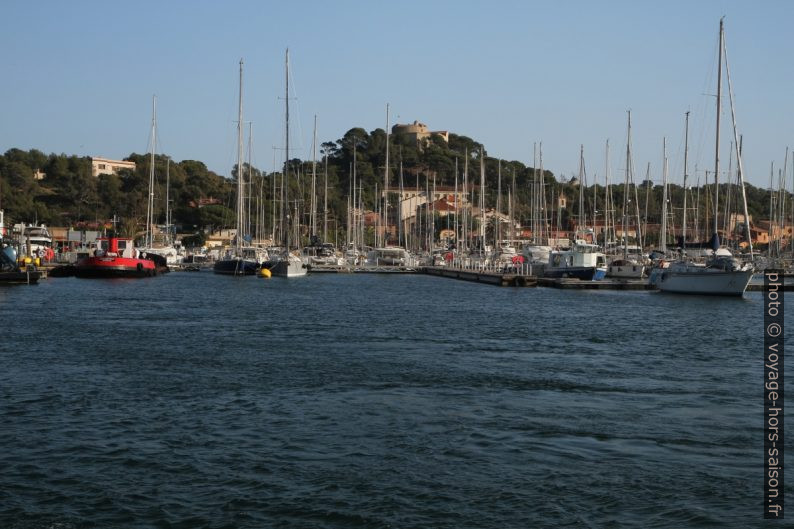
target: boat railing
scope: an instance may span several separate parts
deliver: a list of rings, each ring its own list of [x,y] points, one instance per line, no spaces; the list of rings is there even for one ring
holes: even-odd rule
[[[515,263],[511,264],[487,262],[483,263],[472,262],[467,259],[454,258],[450,263],[443,268],[465,271],[471,271],[483,273],[502,274],[508,274],[524,276],[534,276],[533,263]]]

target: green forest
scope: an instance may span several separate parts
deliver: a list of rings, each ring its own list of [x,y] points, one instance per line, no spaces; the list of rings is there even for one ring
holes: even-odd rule
[[[35,149],[28,151],[12,148],[0,156],[0,209],[4,209],[6,226],[19,222],[36,223],[80,229],[108,226],[115,217],[124,232],[133,236],[144,229],[151,158],[149,154],[132,153],[125,159],[136,163],[136,170],[122,170],[119,174],[92,176],[90,158],[63,154],[46,154]],[[436,135],[418,143],[409,136],[389,135],[389,187],[400,186],[400,174],[404,187],[454,185],[457,170],[458,182],[462,187],[464,167],[468,166],[469,184],[479,185],[480,157],[484,155],[486,194],[486,208],[495,207],[501,173],[502,204],[506,204],[508,191],[514,199],[514,217],[523,225],[529,225],[534,169],[518,161],[500,160],[489,156],[479,143],[468,137],[450,134],[448,143]],[[233,206],[235,202],[237,167],[232,168],[228,177],[211,172],[201,160],[174,161],[164,154],[155,155],[155,207],[158,223],[165,223],[166,173],[172,222],[183,235],[195,235],[236,225]],[[328,185],[328,208],[329,224],[343,241],[353,164],[365,209],[376,210],[378,190],[382,189],[386,162],[386,132],[381,128],[368,132],[362,128],[352,128],[342,138],[321,144],[316,163],[318,210],[321,219],[326,173]],[[559,227],[569,230],[578,210],[579,186],[557,178],[553,172],[544,170],[545,192],[553,227],[558,224],[552,201],[562,193],[568,198],[567,208],[559,211]],[[308,218],[313,160],[292,159],[288,165],[291,200],[297,198],[304,222]],[[254,198],[261,201],[264,220],[272,217],[273,182],[281,182],[280,173],[269,173],[244,164],[243,170]],[[633,184],[629,184],[629,199],[637,197],[642,217],[653,223],[660,222],[663,186],[638,181],[636,192]],[[748,211],[755,221],[768,217],[769,190],[746,185]],[[583,191],[586,219],[603,215],[604,186],[585,186]],[[689,195],[689,208],[695,208],[694,199],[700,195],[699,212],[712,210],[713,184]],[[682,186],[670,185],[668,189],[669,204],[680,211],[683,200]],[[612,202],[619,211],[623,203],[624,184],[611,185]],[[199,199],[215,198],[220,203],[196,208]],[[732,211],[741,211],[740,202],[733,198]],[[728,196],[729,186],[723,183],[720,196]],[[736,185],[730,195],[736,198]],[[47,176],[36,179],[37,172]]]

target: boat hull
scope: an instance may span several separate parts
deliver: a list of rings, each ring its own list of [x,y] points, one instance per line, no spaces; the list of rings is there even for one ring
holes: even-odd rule
[[[631,265],[610,265],[607,270],[606,277],[629,279],[629,278],[638,279],[643,278],[645,274],[645,265],[633,264]]]
[[[87,278],[110,278],[127,277],[132,278],[157,276],[158,270],[154,262],[150,260],[144,259],[117,257],[97,257],[95,256],[86,258],[78,262],[74,271],[76,277]]]
[[[554,268],[546,267],[543,273],[544,277],[551,278],[574,278],[587,281],[604,279],[606,273],[605,269],[593,267],[556,267]]]
[[[298,258],[293,256],[290,258],[273,262],[268,267],[273,275],[279,277],[287,277],[285,278],[299,277],[307,275],[307,269],[303,262]]]
[[[33,284],[37,283],[41,272],[33,270],[30,271],[22,270],[20,271],[6,271],[0,272],[0,285],[5,284]]]
[[[752,271],[705,271],[685,272],[666,271],[662,272],[657,284],[660,291],[669,293],[701,295],[728,296],[742,296],[746,289],[752,277]]]
[[[242,259],[223,259],[215,262],[213,266],[213,272],[217,274],[228,275],[255,275],[257,271],[260,267],[258,263],[254,261]]]

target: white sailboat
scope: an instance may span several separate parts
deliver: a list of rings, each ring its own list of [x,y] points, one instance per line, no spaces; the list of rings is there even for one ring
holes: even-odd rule
[[[524,261],[533,265],[545,266],[549,262],[549,258],[552,248],[549,244],[548,223],[546,215],[545,180],[542,157],[542,142],[538,150],[537,146],[533,147],[533,176],[531,210],[531,219],[532,239],[529,244],[522,245],[522,254]],[[538,173],[538,160],[540,164],[540,177]]]
[[[633,244],[630,252],[628,241],[627,225],[629,184],[634,182],[631,176],[631,170],[633,166],[631,158],[631,112],[628,112],[626,162],[622,214],[622,253],[610,261],[607,271],[606,276],[611,278],[626,279],[641,279],[645,273],[645,266],[642,261],[641,252],[636,252],[637,246]],[[639,218],[635,233],[639,233]],[[607,188],[608,184],[608,160],[607,162]]]
[[[720,123],[722,77],[722,68],[724,45],[724,34],[723,21],[721,18],[719,33],[719,52],[717,82],[717,100],[714,179],[715,184],[714,233],[712,239],[714,243],[712,257],[705,265],[686,260],[682,260],[672,263],[658,274],[657,285],[662,292],[709,295],[742,296],[751,280],[753,272],[752,264],[742,264],[719,248],[718,224],[719,170]],[[737,156],[741,175],[741,154],[737,143]],[[745,199],[745,219],[747,219],[746,204]]]
[[[285,122],[285,129],[286,133],[284,179],[283,196],[283,221],[284,246],[282,251],[275,259],[268,262],[270,271],[275,276],[289,278],[306,276],[308,271],[298,249],[298,241],[292,241],[292,232],[297,226],[291,224],[299,221],[297,214],[290,216],[289,198],[289,162],[290,158],[289,149],[289,52],[287,48],[285,58],[286,85],[285,102],[286,107]]]

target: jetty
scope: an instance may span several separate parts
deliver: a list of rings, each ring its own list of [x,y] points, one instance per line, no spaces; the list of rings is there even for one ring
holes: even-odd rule
[[[512,273],[505,273],[500,271],[447,267],[421,267],[421,272],[425,274],[448,278],[489,284],[499,286],[528,287],[534,287],[538,286],[538,278],[530,274]]]
[[[412,274],[420,272],[416,267],[402,266],[388,266],[384,265],[376,266],[349,266],[327,265],[314,265],[308,267],[309,273],[359,273],[382,274]]]

